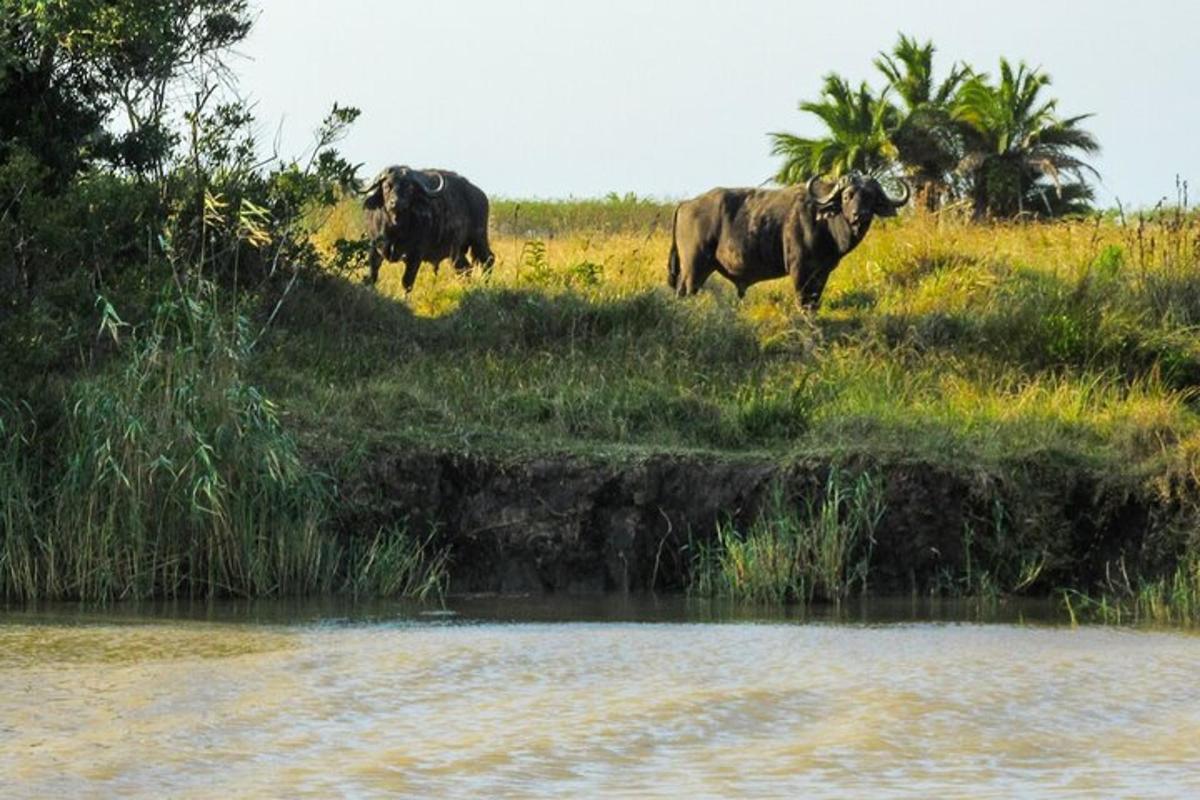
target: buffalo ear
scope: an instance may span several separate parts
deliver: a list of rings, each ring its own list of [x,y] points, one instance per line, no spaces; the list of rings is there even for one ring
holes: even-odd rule
[[[890,201],[885,195],[881,195],[875,204],[875,215],[881,217],[893,217],[897,216],[897,206]]]
[[[382,184],[376,184],[374,188],[367,194],[363,202],[363,207],[368,210],[376,210],[382,208],[383,204],[383,195]]]

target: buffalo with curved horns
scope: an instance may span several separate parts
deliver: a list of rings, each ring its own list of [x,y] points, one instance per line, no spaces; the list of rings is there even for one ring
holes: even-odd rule
[[[815,176],[804,186],[774,190],[742,188],[715,189],[680,204],[676,209],[668,268],[668,283],[681,297],[696,293],[714,271],[734,283],[740,299],[752,283],[789,276],[802,306],[816,309],[829,276],[842,257],[854,249],[867,233],[874,216],[894,216],[911,194],[906,184],[901,199],[890,198],[875,179],[853,173],[822,187]]]
[[[473,261],[489,271],[495,260],[488,241],[489,202],[485,193],[461,175],[445,170],[415,170],[405,166],[392,166],[383,170],[363,192],[367,227],[371,242],[369,285],[376,282],[382,260],[404,262],[403,286],[406,293],[412,290],[421,262],[434,264],[435,273],[440,262],[448,257],[460,273],[470,271],[472,262],[467,259],[468,250]]]

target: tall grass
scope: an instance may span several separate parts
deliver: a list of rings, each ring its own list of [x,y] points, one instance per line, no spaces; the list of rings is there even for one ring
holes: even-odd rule
[[[886,449],[951,462],[1003,461],[1033,451],[1071,452],[1129,470],[1158,469],[1152,462],[1185,458],[1171,445],[1198,432],[1191,396],[1200,384],[1200,350],[1189,298],[1200,280],[1200,224],[1194,214],[1180,212],[1121,225],[1109,220],[979,225],[926,214],[878,225],[834,273],[822,308],[816,316],[799,312],[785,280],[756,285],[741,303],[717,275],[702,296],[681,303],[662,290],[669,233],[630,213],[624,225],[583,221],[551,238],[506,235],[494,216],[496,267],[486,279],[424,269],[413,293],[404,300],[405,323],[359,337],[349,347],[314,341],[294,327],[282,343],[288,361],[267,364],[272,380],[295,387],[296,359],[340,381],[332,390],[315,381],[296,395],[302,407],[327,408],[350,383],[357,405],[399,423],[397,429],[454,437],[498,434],[539,445],[635,443],[647,446],[825,452]],[[347,292],[320,291],[301,300],[293,320],[310,318],[337,304],[362,308]],[[382,297],[401,296],[397,269],[385,265],[378,288]],[[338,236],[355,231],[355,205],[341,206]],[[323,415],[321,427],[351,422]],[[570,217],[578,204],[567,202],[559,209]]]
[[[29,409],[24,406],[0,400],[0,587],[16,585],[31,585],[36,582],[37,565],[36,542],[31,533],[38,528],[39,510],[36,488],[36,469],[32,444],[32,439],[35,432]]]
[[[412,535],[404,524],[381,528],[371,540],[360,540],[349,554],[347,590],[354,594],[381,597],[401,596],[418,600],[436,599],[443,601],[448,585],[449,551],[436,546],[432,536],[422,538]]]
[[[295,442],[281,424],[276,406],[242,376],[250,335],[245,318],[217,313],[214,288],[200,283],[195,294],[163,298],[152,321],[131,346],[125,368],[81,382],[75,390],[61,450],[67,469],[57,493],[56,522],[44,544],[46,572],[41,582],[49,595],[138,597],[222,593],[248,595],[309,592],[328,588],[337,550],[319,532],[329,489],[326,481],[302,463]]]
[[[502,199],[493,201],[490,215],[493,228],[499,235],[532,238],[555,237],[587,231],[597,234],[650,234],[655,231],[670,231],[673,219],[674,203],[656,200],[629,193],[623,195],[611,193],[603,198],[559,200]]]
[[[1118,582],[1111,581],[1107,588],[1097,593],[1090,593],[1068,589],[1061,592],[1063,606],[1073,622],[1084,621],[1095,621],[1107,624],[1156,624],[1193,625],[1200,624],[1200,555],[1193,551],[1185,554],[1173,571],[1163,577],[1151,578],[1140,577],[1132,579],[1123,574]]]
[[[4,538],[0,552],[0,594],[22,598],[78,598],[93,599],[231,595],[254,596],[340,591],[426,594],[443,581],[446,555],[396,529],[367,543],[343,542],[326,527],[333,483],[302,458],[295,440],[282,423],[278,407],[244,376],[252,339],[248,320],[233,310],[220,312],[216,288],[200,281],[188,290],[173,289],[162,298],[150,323],[128,334],[121,366],[79,381],[72,389],[61,435],[54,445],[53,460],[62,467],[40,504],[32,499],[27,460],[28,438],[7,423],[0,461],[4,490]],[[105,319],[110,333],[119,337],[124,325],[109,311]]]
[[[691,590],[694,594],[766,603],[809,602],[816,600],[839,602],[856,588],[867,591],[874,534],[885,508],[881,480],[867,472],[852,478],[837,468],[830,471],[821,498],[798,505],[788,497],[779,485],[774,485],[763,508],[748,529],[740,531],[730,523],[719,524],[715,542],[699,547],[693,567]]]

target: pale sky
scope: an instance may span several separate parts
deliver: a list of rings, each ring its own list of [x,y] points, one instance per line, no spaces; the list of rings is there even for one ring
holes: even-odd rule
[[[590,197],[615,192],[679,199],[715,186],[755,185],[775,172],[767,132],[785,130],[809,136],[821,132],[816,120],[795,110],[799,100],[816,98],[823,74],[832,71],[881,84],[871,62],[879,51],[891,49],[900,31],[935,42],[939,77],[958,59],[994,73],[1001,54],[1050,72],[1062,115],[1096,113],[1085,125],[1100,139],[1101,204],[1150,205],[1174,190],[1176,173],[1200,187],[1200,2],[1153,0],[1112,2],[892,0],[706,2],[691,0],[257,0],[262,13],[235,66],[244,92],[254,101],[266,140],[280,132],[284,153],[300,152],[333,101],[356,106],[364,112],[341,149],[369,175],[389,163],[456,169],[496,197]]]

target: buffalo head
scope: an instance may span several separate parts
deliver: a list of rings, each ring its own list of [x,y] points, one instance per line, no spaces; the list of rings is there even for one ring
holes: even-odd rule
[[[898,199],[890,198],[876,179],[856,173],[851,173],[841,177],[829,192],[822,194],[816,188],[817,177],[810,178],[806,186],[808,197],[823,217],[828,218],[840,214],[858,237],[864,234],[874,216],[894,217],[898,209],[909,201],[910,188],[904,183],[904,195]]]
[[[406,210],[412,207],[419,197],[432,197],[441,193],[445,186],[445,178],[438,172],[429,172],[411,169],[405,166],[392,166],[383,170],[363,192],[365,196],[364,207],[369,210],[383,209],[393,221]]]

